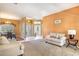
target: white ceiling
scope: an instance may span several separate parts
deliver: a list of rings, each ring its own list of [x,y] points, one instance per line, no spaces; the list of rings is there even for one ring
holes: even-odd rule
[[[50,14],[62,11],[63,10],[74,7],[79,5],[79,4],[75,3],[17,3],[19,4],[15,3],[0,3],[0,16],[4,14],[7,15],[13,16],[17,18],[20,17],[20,18],[23,17],[28,17],[37,19],[41,19],[42,17],[47,15]]]

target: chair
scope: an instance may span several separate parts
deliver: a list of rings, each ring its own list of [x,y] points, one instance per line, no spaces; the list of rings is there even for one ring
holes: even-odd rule
[[[12,38],[12,33],[11,32],[7,32],[7,38],[13,39]]]
[[[8,31],[6,37],[7,35],[7,39],[10,39],[15,38],[16,40],[16,36],[15,33],[9,32]]]
[[[76,30],[74,29],[69,29],[68,32],[68,37],[67,41],[68,43],[67,47],[70,45],[76,46],[77,47],[78,40],[76,39],[75,38],[76,34]]]

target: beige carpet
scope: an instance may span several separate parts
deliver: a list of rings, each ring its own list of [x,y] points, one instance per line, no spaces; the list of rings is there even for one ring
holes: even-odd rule
[[[76,49],[69,47],[66,48],[66,46],[61,47],[54,45],[46,43],[45,42],[44,40],[32,40],[34,41],[24,42],[23,43],[25,47],[24,52],[24,56],[79,56],[79,49],[74,50]]]

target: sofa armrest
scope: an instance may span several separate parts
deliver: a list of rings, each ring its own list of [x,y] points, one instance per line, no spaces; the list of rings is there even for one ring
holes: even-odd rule
[[[66,37],[62,37],[61,40],[63,43],[66,43]]]
[[[66,37],[61,37],[61,40],[66,40]]]

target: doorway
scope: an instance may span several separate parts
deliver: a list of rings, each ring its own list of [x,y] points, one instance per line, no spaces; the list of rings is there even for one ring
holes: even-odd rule
[[[34,24],[34,34],[37,35],[41,35],[41,29],[42,29],[41,25],[41,21],[35,21]]]
[[[37,35],[41,35],[41,24],[35,24],[34,27],[34,34]]]

